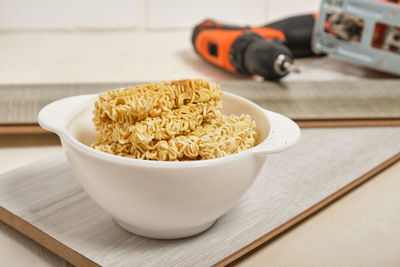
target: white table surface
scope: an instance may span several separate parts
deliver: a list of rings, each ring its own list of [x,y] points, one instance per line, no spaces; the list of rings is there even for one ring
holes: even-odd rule
[[[190,42],[190,33],[186,31],[170,32],[111,31],[81,32],[70,31],[60,32],[0,32],[0,84],[21,83],[98,82],[142,81],[191,77],[199,77],[214,80],[239,79],[202,61],[193,51]],[[400,162],[291,230],[257,251],[237,264],[245,266],[400,266],[400,195],[398,191],[400,184]],[[61,149],[57,137],[50,135],[0,135],[0,174],[47,156]],[[0,223],[0,266],[66,266],[65,262],[27,238]],[[286,80],[321,80],[387,78],[391,76],[327,58],[318,58],[298,61],[302,73],[289,75]]]

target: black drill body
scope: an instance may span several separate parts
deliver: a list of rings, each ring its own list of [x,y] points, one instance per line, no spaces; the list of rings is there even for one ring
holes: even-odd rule
[[[205,59],[211,63],[232,72],[251,75],[258,75],[268,80],[277,80],[288,74],[294,61],[294,58],[306,57],[314,55],[311,49],[311,42],[314,20],[313,15],[303,15],[282,20],[259,27],[243,27],[231,25],[223,25],[211,20],[207,20],[196,26],[193,32],[192,39],[195,50]]]

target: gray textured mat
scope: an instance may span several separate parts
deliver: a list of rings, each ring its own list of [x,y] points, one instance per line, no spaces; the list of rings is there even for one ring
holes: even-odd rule
[[[245,97],[268,109],[281,113],[297,120],[308,119],[363,119],[400,118],[400,80],[391,80],[336,81],[312,82],[308,81],[284,82],[280,84],[269,82],[245,81],[227,81],[221,82],[222,89]],[[92,93],[133,85],[133,81],[128,83],[74,84],[48,84],[26,85],[0,85],[0,124],[35,124],[37,114],[43,106],[53,101],[67,96]]]

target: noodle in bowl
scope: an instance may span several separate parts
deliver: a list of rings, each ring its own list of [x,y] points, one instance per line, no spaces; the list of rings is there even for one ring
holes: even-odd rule
[[[133,233],[146,237],[166,239],[186,237],[197,234],[207,229],[233,206],[247,190],[256,178],[268,155],[288,149],[296,143],[300,136],[300,130],[293,121],[282,115],[264,109],[244,98],[225,92],[221,96],[223,103],[222,113],[226,115],[247,113],[255,120],[258,130],[258,138],[255,146],[241,152],[227,156],[213,159],[185,161],[160,161],[136,159],[115,155],[96,150],[90,147],[96,137],[96,131],[92,121],[92,110],[98,94],[84,95],[65,98],[49,104],[40,111],[38,118],[40,126],[45,129],[58,134],[70,165],[76,178],[92,199],[104,210],[111,215],[120,226]]]

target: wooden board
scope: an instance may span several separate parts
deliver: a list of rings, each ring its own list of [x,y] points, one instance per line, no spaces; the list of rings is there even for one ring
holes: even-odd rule
[[[7,125],[9,124],[0,125],[0,134],[43,134],[45,133],[48,134],[52,133],[42,128],[36,123],[34,124],[13,124]]]
[[[357,81],[298,81],[277,83],[267,82],[250,82],[246,81],[224,82],[221,85],[223,89],[250,99],[265,108],[285,115],[296,120],[346,120],[393,119],[400,119],[400,80],[359,80]]]
[[[387,126],[400,125],[400,80],[339,81],[312,82],[308,81],[286,82],[279,83],[250,81],[243,80],[241,81],[220,81],[223,90],[243,96],[266,108],[283,114],[295,120],[301,125],[308,127],[374,126]],[[0,133],[42,133],[37,127],[37,114],[42,107],[53,101],[67,96],[101,92],[110,89],[124,87],[135,84],[133,81],[124,83],[58,84],[12,85],[0,85]]]
[[[75,181],[64,156],[62,154],[7,173],[0,176],[0,219],[38,242],[50,250],[72,263],[81,266],[103,265],[108,266],[128,265],[147,266],[205,266],[214,264],[225,265],[275,236],[316,211],[394,162],[400,159],[400,127],[342,128],[308,129],[302,131],[303,135],[299,144],[287,152],[270,156],[254,184],[231,211],[221,218],[211,229],[200,235],[190,238],[172,241],[147,239],[130,234],[117,226],[111,217],[99,209]]]

